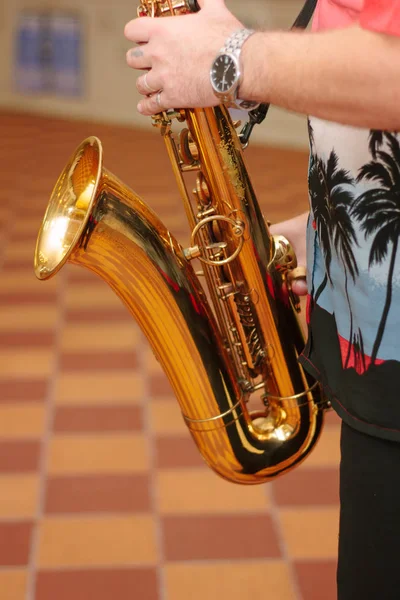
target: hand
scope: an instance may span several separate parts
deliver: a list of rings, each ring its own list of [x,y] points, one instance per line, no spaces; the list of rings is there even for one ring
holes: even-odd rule
[[[296,253],[298,266],[306,266],[306,229],[308,216],[308,212],[296,217],[273,225],[269,228],[272,235],[282,235],[288,239],[292,245]],[[308,294],[307,282],[303,279],[297,279],[292,282],[292,291],[299,296],[304,296]]]
[[[129,22],[125,28],[125,37],[138,45],[127,53],[127,63],[132,68],[147,71],[146,75],[140,76],[137,81],[137,90],[146,97],[138,105],[139,112],[149,116],[171,108],[189,108],[215,106],[220,102],[213,92],[209,75],[212,62],[231,34],[244,26],[227,9],[223,0],[199,0],[201,9],[198,13],[181,16],[156,18],[141,17]],[[159,103],[156,98],[160,90]]]

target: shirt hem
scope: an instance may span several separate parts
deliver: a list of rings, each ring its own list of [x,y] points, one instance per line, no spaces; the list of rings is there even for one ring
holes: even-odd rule
[[[390,441],[400,442],[400,430],[385,427],[365,421],[349,412],[331,390],[324,382],[320,372],[307,356],[303,354],[299,357],[300,364],[306,369],[308,373],[318,381],[331,404],[333,409],[344,422],[351,427],[362,433]]]

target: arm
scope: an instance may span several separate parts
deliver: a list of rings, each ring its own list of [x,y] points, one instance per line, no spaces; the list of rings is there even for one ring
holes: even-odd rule
[[[296,112],[311,115],[344,124],[376,129],[400,129],[400,37],[371,32],[356,26],[348,28],[317,33],[299,32],[274,32],[258,33],[249,39],[243,49],[244,78],[240,94],[247,99],[267,102]]]
[[[258,32],[245,43],[243,51],[244,78],[240,96],[276,105],[293,111],[347,124],[378,129],[400,129],[400,37],[382,34],[355,27],[351,28],[320,33],[291,31],[287,32]],[[209,70],[212,61],[230,33],[243,25],[227,10],[223,0],[201,0],[201,11],[194,15],[157,19],[139,18],[127,24],[125,34],[128,39],[141,45],[128,52],[127,61],[132,68],[150,70],[146,81],[142,75],[137,82],[138,91],[146,97],[149,93],[149,85],[154,91],[163,90],[160,98],[162,105],[157,105],[155,94],[142,100],[138,108],[142,114],[151,115],[163,109],[177,107],[214,106],[219,103],[213,93],[209,80]]]

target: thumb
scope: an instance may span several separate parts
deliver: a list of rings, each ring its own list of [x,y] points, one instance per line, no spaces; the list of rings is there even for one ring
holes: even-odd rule
[[[305,296],[307,295],[308,291],[307,283],[305,279],[297,279],[292,282],[292,283],[291,287],[293,292],[298,296]]]
[[[295,294],[299,296],[303,296],[307,295],[308,291],[307,282],[307,272],[306,267],[301,266],[295,268],[289,272],[288,277],[292,291]]]
[[[195,5],[197,4],[200,8],[201,9],[207,8],[208,9],[212,8],[214,9],[225,8],[225,0],[194,0],[193,3]]]

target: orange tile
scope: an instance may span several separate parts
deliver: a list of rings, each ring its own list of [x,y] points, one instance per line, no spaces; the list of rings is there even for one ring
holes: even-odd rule
[[[51,350],[39,348],[34,348],[27,350],[18,349],[0,350],[0,377],[30,378],[42,379],[50,375],[53,366],[54,354]]]
[[[30,474],[26,475],[0,476],[0,518],[6,518],[19,519],[33,517],[36,512],[38,500],[39,486],[39,480],[38,475]]]
[[[100,432],[126,432],[141,431],[142,427],[142,412],[141,407],[128,405],[114,406],[59,406],[56,410],[53,426],[54,431],[62,433],[75,432],[89,433]]]
[[[55,571],[51,570],[38,572],[35,600],[110,600],[111,596],[117,600],[159,600],[158,591],[158,581],[156,568],[148,566],[141,567],[103,568],[90,568],[84,569],[80,568]]]
[[[99,283],[93,284],[86,284],[82,283],[78,285],[70,285],[66,288],[65,295],[65,305],[67,309],[80,308],[80,309],[95,306],[97,310],[99,308],[119,306],[122,302],[106,283],[99,280]]]
[[[189,434],[181,413],[178,402],[173,398],[168,399],[156,400],[152,401],[150,406],[151,416],[151,425],[154,432],[158,434],[177,434],[184,435],[185,433]]]
[[[148,371],[152,374],[158,374],[163,371],[163,370],[159,362],[149,347],[148,347],[146,352],[145,354],[145,358]]]
[[[128,351],[95,351],[90,351],[66,352],[61,354],[59,364],[60,372],[94,372],[115,371],[129,373],[135,371],[138,367],[137,352],[132,350]]]
[[[320,559],[335,558],[337,555],[338,537],[339,517],[339,508],[322,509],[308,510],[280,509],[280,518],[284,535],[289,553],[292,558],[299,559],[308,559],[313,558]]]
[[[7,260],[24,259],[29,259],[33,260],[35,248],[35,244],[31,242],[18,242],[12,241],[10,245],[6,248],[5,256]]]
[[[41,437],[44,431],[46,414],[45,405],[37,403],[30,403],[28,404],[20,404],[16,405],[10,404],[0,405],[0,438],[9,439],[14,438],[14,439],[30,437]]]
[[[25,570],[21,570],[6,571],[0,570],[0,580],[1,600],[26,600],[27,574]]]
[[[145,472],[148,468],[147,442],[144,436],[140,434],[114,435],[104,435],[56,436],[50,442],[49,473],[54,474],[113,473]]]
[[[123,403],[135,404],[139,402],[143,394],[143,382],[142,378],[138,373],[134,372],[122,373],[119,371],[99,372],[77,373],[71,372],[63,374],[57,379],[56,397],[56,401],[61,404],[125,404]]]
[[[65,272],[69,283],[74,283],[84,281],[88,282],[92,282],[95,284],[99,284],[99,279],[97,275],[88,269],[82,268],[77,268],[77,266],[73,264],[67,263],[64,267]]]
[[[317,444],[313,450],[302,464],[302,468],[327,467],[337,467],[340,462],[340,425],[331,425],[333,426],[325,427]]]
[[[157,468],[166,469],[204,467],[205,463],[200,452],[189,433],[189,431],[185,431],[180,435],[163,435],[155,439],[155,455]]]
[[[325,422],[327,426],[332,425],[341,425],[341,419],[337,413],[332,409],[328,411],[327,410],[325,417]]]
[[[19,291],[28,292],[29,290],[29,294],[49,292],[54,292],[58,285],[59,279],[56,277],[44,282],[40,281],[36,278],[32,267],[32,269],[15,272],[7,272],[3,274],[0,280],[0,293],[21,292]]]
[[[337,560],[324,561],[317,560],[315,561],[301,561],[293,565],[297,576],[302,597],[306,600],[337,600],[337,586],[336,582]]]
[[[29,380],[25,379],[23,380],[7,378],[4,380],[0,380],[0,402],[5,404],[13,402],[44,401],[46,396],[48,385],[48,381],[45,379],[40,380],[32,379]]]
[[[183,563],[169,564],[165,567],[167,594],[171,600],[222,600],[226,599],[235,600],[253,599],[261,600],[265,598],[269,600],[296,600],[296,595],[292,587],[290,573],[287,566],[281,561],[252,561],[218,562],[214,564],[187,564]]]
[[[155,373],[149,373],[149,387],[152,398],[160,398],[165,399],[168,397],[174,397],[173,391],[171,385],[166,376],[162,370]]]
[[[33,522],[24,520],[22,521],[0,521],[0,565],[12,567],[20,567],[27,565],[29,561],[33,527]]]
[[[14,226],[13,230],[13,234],[18,233],[29,233],[36,237],[38,231],[38,227],[40,227],[40,223],[41,219],[37,218],[28,217],[26,218],[21,218],[17,220]]]
[[[40,440],[13,440],[1,441],[0,439],[0,473],[24,473],[37,471],[39,467],[40,451]]]
[[[164,217],[162,213],[165,212],[160,209],[157,211],[160,216],[161,220],[168,219],[168,228],[174,231],[176,230],[180,230],[184,229],[187,225],[187,221],[186,220],[182,210],[182,214],[176,213],[175,214],[168,209],[166,216]]]
[[[151,512],[151,502],[149,490],[149,478],[147,474],[134,474],[130,473],[121,475],[102,475],[60,476],[48,478],[46,489],[46,513],[50,514],[93,513],[122,513]]]
[[[43,330],[39,331],[0,332],[0,348],[9,348],[36,347],[48,347],[53,346],[56,339],[55,332]],[[0,300],[0,311],[1,309],[1,298]]]
[[[68,309],[65,314],[65,320],[67,324],[72,323],[79,323],[81,324],[96,323],[100,328],[103,323],[110,323],[129,324],[129,327],[132,323],[132,318],[124,306],[121,304],[111,307],[99,308],[95,305],[81,309],[79,308]]]
[[[294,506],[319,505],[337,505],[339,502],[339,468],[304,468],[301,466],[294,469],[282,477],[279,477],[271,484],[273,488],[275,501],[280,505]]]
[[[159,507],[162,513],[168,514],[199,513],[230,513],[263,512],[267,510],[269,504],[266,492],[265,486],[256,486],[249,488],[245,486],[233,485],[219,477],[208,469],[204,468],[197,469],[160,470],[157,475]]]
[[[275,559],[281,558],[281,548],[273,520],[265,511],[251,514],[232,514],[162,515],[163,539],[163,546],[167,562],[194,560],[227,560],[262,559],[266,558]]]
[[[4,223],[5,224],[11,220],[12,216],[12,211],[10,208],[3,206],[0,209],[0,222]]]
[[[33,305],[24,305],[23,309],[19,306],[10,306],[2,307],[0,314],[0,331],[30,331],[54,329],[59,313],[57,306],[53,304]]]
[[[41,290],[37,290],[33,293],[24,290],[6,293],[0,293],[0,308],[4,306],[19,306],[22,311],[26,304],[39,306],[47,303],[56,305],[57,301],[57,296],[55,291],[51,290],[50,292],[42,288]]]
[[[45,518],[40,525],[40,535],[38,559],[38,563],[41,568],[54,567],[102,565],[102,566],[127,565],[138,563],[146,564],[155,562],[157,558],[154,523],[151,515],[143,515],[115,518]]]
[[[130,351],[134,349],[138,342],[140,334],[136,326],[132,322],[131,326],[116,324],[102,324],[100,328],[97,324],[70,324],[64,328],[61,337],[61,349],[64,351],[90,351],[94,352],[123,350]]]

